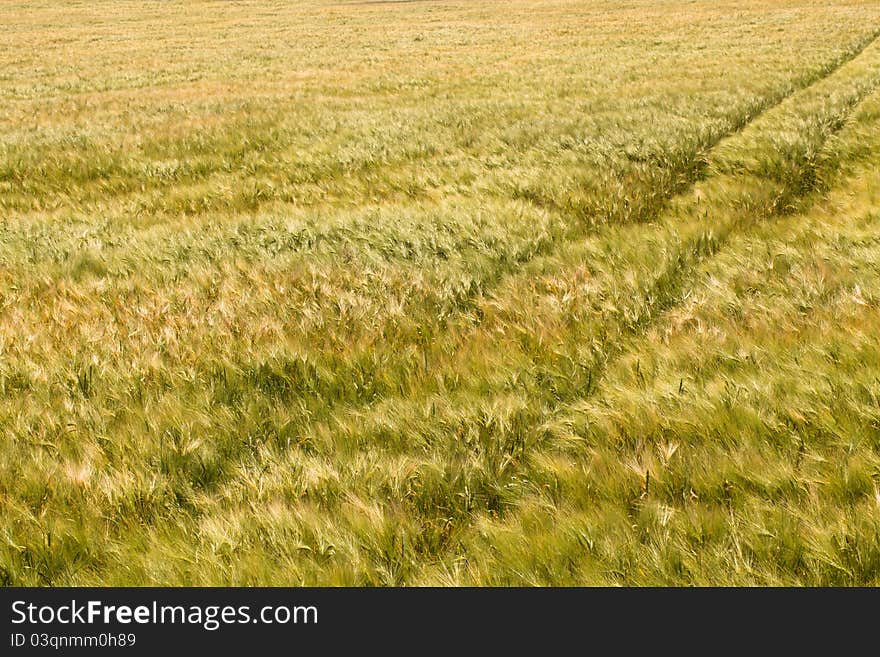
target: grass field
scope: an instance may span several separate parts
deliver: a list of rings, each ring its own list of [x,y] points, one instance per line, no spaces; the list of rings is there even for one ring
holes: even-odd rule
[[[0,584],[31,585],[570,585],[880,585],[880,3],[866,0],[455,0],[396,2],[0,1]]]

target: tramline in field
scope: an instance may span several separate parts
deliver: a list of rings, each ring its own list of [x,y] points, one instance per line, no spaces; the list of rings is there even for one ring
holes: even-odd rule
[[[0,513],[0,583],[11,585],[571,585],[872,585],[880,579],[880,223],[880,5],[868,1],[814,2],[743,0],[721,4],[697,0],[368,3],[202,2],[126,3],[110,0],[83,4],[6,2],[0,8]]]

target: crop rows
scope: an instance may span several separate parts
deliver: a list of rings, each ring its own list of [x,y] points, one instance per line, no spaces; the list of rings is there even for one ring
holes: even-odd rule
[[[0,582],[11,584],[659,584],[866,584],[880,575],[876,537],[878,400],[876,203],[880,88],[880,15],[870,3],[700,2],[542,3],[361,5],[168,3],[134,9],[121,27],[117,2],[62,6],[4,5],[0,135]],[[22,53],[35,39],[49,42],[40,60]]]

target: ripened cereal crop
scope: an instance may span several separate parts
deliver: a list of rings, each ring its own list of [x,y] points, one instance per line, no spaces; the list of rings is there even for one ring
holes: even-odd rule
[[[244,1],[0,0],[0,585],[880,585],[880,3],[869,0],[604,0]]]

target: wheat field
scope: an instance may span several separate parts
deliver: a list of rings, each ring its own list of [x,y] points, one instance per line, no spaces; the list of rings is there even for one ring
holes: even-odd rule
[[[877,585],[880,574],[880,3],[866,0],[631,0],[245,1],[0,1],[0,585]]]

